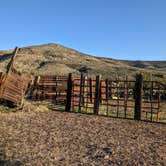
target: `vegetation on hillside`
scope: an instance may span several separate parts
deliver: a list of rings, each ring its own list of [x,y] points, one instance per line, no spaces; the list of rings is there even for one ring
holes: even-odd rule
[[[67,75],[68,73],[72,73],[78,76],[80,68],[84,67],[88,67],[88,75],[94,75],[101,74],[103,78],[115,78],[118,74],[120,77],[124,77],[126,73],[130,77],[135,76],[135,73],[138,72],[149,73],[149,74],[153,73],[153,77],[157,78],[166,76],[166,61],[129,61],[117,60],[109,58],[101,58],[81,53],[77,51],[60,45],[54,44],[44,44],[46,45],[33,46],[21,48],[17,57],[16,56],[15,65],[19,72],[25,74],[30,75]],[[7,51],[0,51],[0,71],[5,71],[6,66],[8,63],[11,56],[12,50]]]

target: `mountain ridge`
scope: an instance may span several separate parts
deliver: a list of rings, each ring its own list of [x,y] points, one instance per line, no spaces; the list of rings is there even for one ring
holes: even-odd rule
[[[104,57],[98,57],[80,52],[80,51],[66,47],[59,44],[50,43],[46,44],[24,47],[20,48],[20,50],[17,59],[16,57],[15,65],[19,72],[24,74],[41,75],[65,75],[70,72],[78,75],[81,67],[86,67],[89,69],[88,74],[91,75],[101,74],[104,78],[107,77],[112,77],[112,75],[118,75],[122,76],[127,73],[129,76],[133,77],[134,74],[138,72],[145,72],[153,74],[166,76],[166,61],[148,61],[138,60],[134,61],[126,60],[120,60],[112,58]],[[0,70],[1,72],[5,70],[5,66],[9,61],[12,50],[4,50],[0,52]]]

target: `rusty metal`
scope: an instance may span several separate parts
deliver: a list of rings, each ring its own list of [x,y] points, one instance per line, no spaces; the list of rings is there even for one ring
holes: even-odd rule
[[[0,85],[1,87],[3,77],[3,73],[1,71],[0,73]]]
[[[143,105],[142,108],[142,112],[146,114],[145,116],[145,120],[148,120],[152,121],[156,120],[157,122],[159,115],[160,111],[161,113],[160,102],[161,102],[160,99],[160,95],[162,91],[165,91],[164,88],[161,88],[162,86],[163,85],[156,81],[144,81],[143,94],[143,102],[142,100]]]
[[[0,99],[4,101],[9,101],[17,105],[22,105],[23,101],[23,97],[25,89],[25,83],[23,78],[18,74],[17,73],[15,68],[14,67],[14,60],[16,56],[18,51],[19,51],[19,47],[18,49],[17,46],[13,53],[13,55],[7,67],[7,71],[3,76],[1,73],[0,84]]]
[[[108,80],[108,79],[100,81],[100,87],[98,88],[100,92],[100,97],[99,110],[98,114],[101,115],[116,117],[121,118],[125,118],[134,119],[135,99],[135,95],[139,95],[135,91],[135,85],[136,81],[134,80],[130,80],[126,77],[127,78],[123,80],[118,79],[114,80]],[[80,77],[82,78],[77,78],[73,79],[72,97],[71,104],[71,111],[75,112],[90,113],[95,113],[94,110],[94,103],[96,99],[95,95],[96,93],[96,81],[95,79]],[[143,81],[143,89],[144,91],[147,87],[149,92],[148,97],[150,99],[146,100],[146,98],[145,93],[142,93],[141,116],[141,120],[156,121],[158,121],[159,115],[161,111],[161,103],[160,99],[161,93],[161,84],[157,82],[153,81]],[[80,84],[82,84],[81,88],[82,88],[80,92]],[[81,95],[81,99],[80,101],[80,97]]]
[[[67,87],[67,77],[53,76],[38,76],[36,79],[36,80],[32,86],[34,87],[32,93],[27,97],[35,101],[47,101],[51,102],[55,104],[60,104],[60,103],[64,104],[66,103]]]

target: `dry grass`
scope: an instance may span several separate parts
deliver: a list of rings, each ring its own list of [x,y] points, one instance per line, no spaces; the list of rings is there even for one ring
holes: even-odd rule
[[[27,48],[22,48],[15,60],[15,65],[17,69],[20,73],[36,75],[67,75],[69,71],[75,74],[79,74],[78,70],[82,67],[85,66],[89,68],[89,75],[94,75],[101,74],[105,78],[111,78],[115,77],[118,72],[119,75],[124,77],[124,73],[128,73],[130,77],[134,76],[136,72],[141,71],[145,71],[153,73],[163,74],[166,75],[165,70],[166,66],[164,61],[162,62],[145,62],[141,61],[137,62],[129,61],[124,61],[112,59],[104,58],[99,58],[85,54],[79,52],[72,49],[68,48],[55,44],[45,44],[45,45],[26,47]],[[8,60],[4,54],[11,53],[11,51],[6,52],[0,52],[0,71],[4,71]],[[58,68],[57,64],[62,66],[59,67]],[[143,67],[141,67],[142,65],[143,63]]]
[[[47,112],[36,112],[28,111],[30,112],[4,113],[0,113],[0,141],[1,139],[0,145],[1,159],[5,161],[16,162],[25,165],[103,165],[164,165],[166,162],[166,125],[133,121],[108,118],[88,115],[75,114],[71,113],[45,111]]]

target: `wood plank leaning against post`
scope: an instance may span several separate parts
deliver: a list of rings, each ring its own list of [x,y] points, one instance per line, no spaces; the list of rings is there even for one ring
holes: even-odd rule
[[[7,73],[8,73],[13,69],[13,65],[15,57],[16,57],[17,53],[19,50],[19,49],[20,48],[16,47],[13,52],[13,56],[12,56],[10,61],[7,67]]]
[[[97,77],[96,75],[96,80],[95,93],[94,109],[94,114],[98,115],[99,111],[100,99],[100,80],[101,76],[99,74]]]
[[[69,73],[67,83],[67,91],[66,100],[66,104],[65,111],[69,112],[71,108],[71,104],[72,92],[72,75],[73,74]]]
[[[142,96],[143,82],[143,78],[142,74],[137,74],[136,76],[135,89],[134,93],[135,103],[134,118],[136,120],[141,120],[141,115],[142,101]]]

